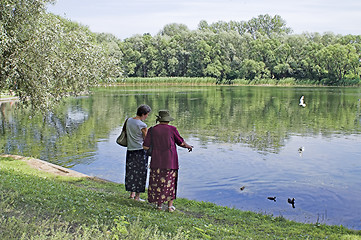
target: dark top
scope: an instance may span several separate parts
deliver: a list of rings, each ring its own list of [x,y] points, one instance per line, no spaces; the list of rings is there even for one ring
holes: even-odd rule
[[[175,145],[181,145],[184,141],[180,135],[176,127],[170,125],[164,124],[159,124],[151,128],[151,134],[149,131],[144,141],[143,146],[150,147],[151,137],[152,135],[152,143],[153,147],[151,159],[150,167],[154,169],[158,168],[163,169],[179,169],[177,150]]]

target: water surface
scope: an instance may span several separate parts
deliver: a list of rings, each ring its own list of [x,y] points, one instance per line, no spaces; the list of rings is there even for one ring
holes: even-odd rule
[[[51,113],[44,116],[32,116],[26,112],[15,110],[14,105],[1,104],[0,133],[0,144],[2,152],[36,157],[91,175],[122,183],[124,182],[125,149],[116,145],[115,140],[120,131],[122,123],[127,116],[134,116],[137,106],[143,103],[150,105],[154,110],[169,109],[176,120],[172,124],[176,126],[185,140],[196,148],[190,153],[179,147],[180,168],[178,197],[214,202],[221,205],[279,216],[302,222],[343,225],[355,229],[361,229],[361,146],[361,114],[360,107],[361,89],[356,88],[246,87],[225,87],[117,87],[96,89],[91,96],[72,99]],[[146,121],[149,126],[156,124],[154,111]],[[306,107],[299,107],[299,97],[305,96]],[[288,198],[295,198],[295,209],[287,202]],[[266,199],[271,196],[276,196],[276,202]]]

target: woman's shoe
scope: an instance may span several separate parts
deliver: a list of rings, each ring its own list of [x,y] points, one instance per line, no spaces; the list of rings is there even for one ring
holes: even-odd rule
[[[173,212],[177,209],[173,206],[169,207],[168,206],[168,210],[169,212]]]

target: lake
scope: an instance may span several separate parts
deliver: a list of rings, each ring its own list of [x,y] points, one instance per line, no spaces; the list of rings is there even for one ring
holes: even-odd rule
[[[193,153],[178,147],[180,162],[178,196],[194,200],[207,201],[222,205],[286,218],[300,222],[340,225],[361,231],[361,88],[303,87],[215,86],[194,87],[190,86],[146,87],[123,87],[96,88],[90,96],[74,98],[68,100],[52,112],[45,115],[32,115],[27,111],[16,110],[16,103],[1,103],[0,132],[0,142],[1,152],[36,157],[83,173],[124,184],[125,158],[126,151],[114,142],[126,117],[134,116],[138,105],[145,103],[151,106],[153,111],[145,122],[150,126],[154,125],[158,110],[169,109],[176,120],[171,122],[179,131],[188,143],[194,146]],[[299,106],[299,98],[304,95],[306,107]],[[295,198],[294,207],[287,202],[288,198]],[[267,198],[276,196],[276,202]]]

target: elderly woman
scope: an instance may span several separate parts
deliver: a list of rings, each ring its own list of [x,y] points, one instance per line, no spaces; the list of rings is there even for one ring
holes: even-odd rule
[[[145,188],[147,175],[148,160],[148,156],[143,148],[143,141],[147,134],[147,125],[143,122],[148,116],[151,110],[149,106],[144,104],[139,106],[137,110],[136,116],[127,120],[126,125],[127,139],[128,143],[127,145],[126,162],[125,185],[126,191],[130,191],[130,198],[134,199],[137,201],[145,201],[140,198],[140,193],[145,192]]]
[[[160,110],[156,121],[160,123],[155,126],[150,128],[143,144],[144,149],[148,150],[152,145],[152,152],[150,166],[150,171],[148,193],[148,201],[151,203],[156,203],[159,210],[162,210],[162,204],[167,201],[168,203],[168,211],[172,213],[175,209],[173,202],[176,197],[178,174],[178,170],[179,166],[176,145],[186,148],[191,152],[193,147],[186,143],[179,133],[176,127],[169,125],[169,122],[175,120],[170,115],[168,110]]]

